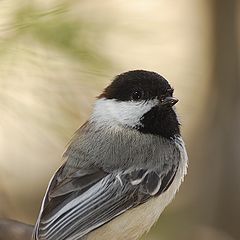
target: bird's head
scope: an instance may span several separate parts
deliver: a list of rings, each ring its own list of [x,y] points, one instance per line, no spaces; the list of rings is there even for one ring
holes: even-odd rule
[[[159,135],[163,137],[170,138],[180,134],[179,123],[173,106],[179,101],[173,97],[173,89],[165,78],[154,72],[139,70],[135,70],[120,74],[114,79],[110,85],[105,88],[103,92],[98,98],[95,105],[92,116],[92,119],[97,122],[109,126],[122,126],[140,131],[141,133]]]

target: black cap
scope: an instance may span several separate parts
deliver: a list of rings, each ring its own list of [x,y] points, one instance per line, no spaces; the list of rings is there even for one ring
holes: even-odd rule
[[[134,71],[129,71],[121,74],[116,77],[113,81],[104,91],[99,97],[100,98],[113,99],[121,101],[140,100],[145,100],[157,98],[161,99],[163,96],[167,97],[171,97],[173,93],[173,90],[168,82],[164,77],[159,74],[155,72],[148,71],[142,70],[132,70]]]

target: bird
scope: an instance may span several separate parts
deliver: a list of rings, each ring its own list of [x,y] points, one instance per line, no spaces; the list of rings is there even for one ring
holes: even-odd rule
[[[45,195],[43,199],[39,215],[33,233],[32,239],[37,240],[137,240],[155,224],[164,209],[173,199],[181,184],[187,172],[188,159],[185,144],[181,136],[180,123],[175,106],[179,99],[173,97],[174,90],[163,76],[155,72],[143,70],[131,70],[118,75],[113,80],[96,99],[90,117],[75,133],[67,146],[63,156],[64,163],[56,172],[50,181]]]

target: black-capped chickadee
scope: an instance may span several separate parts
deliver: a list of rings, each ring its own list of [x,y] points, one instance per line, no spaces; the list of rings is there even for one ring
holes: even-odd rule
[[[33,239],[40,240],[134,240],[138,239],[156,222],[164,208],[170,203],[179,187],[186,173],[187,165],[187,156],[184,144],[180,134],[179,122],[173,106],[177,103],[177,99],[173,97],[173,90],[166,79],[157,73],[141,70],[135,70],[118,75],[97,99],[92,114],[89,119],[74,135],[63,156],[65,162],[59,169],[50,181],[33,234]]]

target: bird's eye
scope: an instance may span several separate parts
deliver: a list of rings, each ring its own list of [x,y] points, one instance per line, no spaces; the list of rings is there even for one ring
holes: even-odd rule
[[[137,100],[141,99],[143,95],[142,91],[138,90],[136,90],[132,93],[131,98],[133,100]]]

